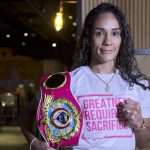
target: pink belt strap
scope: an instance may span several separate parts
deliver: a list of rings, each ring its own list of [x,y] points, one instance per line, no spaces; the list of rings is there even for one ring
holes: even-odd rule
[[[76,145],[78,144],[83,122],[83,119],[80,106],[76,100],[73,96],[70,89],[70,75],[68,72],[64,72],[48,76],[49,75],[44,75],[41,80],[41,97],[37,112],[37,114],[36,118],[38,123],[38,127],[43,137],[47,142],[49,146],[56,148],[60,147],[64,147]]]

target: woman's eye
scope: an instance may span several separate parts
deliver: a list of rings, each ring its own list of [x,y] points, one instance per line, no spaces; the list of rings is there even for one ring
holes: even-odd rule
[[[95,33],[97,37],[98,36],[103,37],[105,36],[105,33],[100,31]]]
[[[111,34],[114,36],[120,36],[120,32],[116,32],[116,31]]]

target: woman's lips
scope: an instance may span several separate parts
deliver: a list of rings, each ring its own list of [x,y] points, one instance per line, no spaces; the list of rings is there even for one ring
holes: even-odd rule
[[[112,52],[112,50],[103,50],[102,48],[101,52],[104,53],[108,53],[108,54]]]

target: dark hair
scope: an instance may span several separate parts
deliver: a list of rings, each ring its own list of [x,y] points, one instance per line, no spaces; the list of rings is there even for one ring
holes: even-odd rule
[[[130,29],[127,23],[126,22],[125,17],[121,10],[116,6],[113,5],[109,3],[102,3],[90,11],[88,15],[86,16],[83,28],[79,39],[77,45],[76,53],[74,58],[75,66],[76,67],[78,67],[88,65],[90,64],[90,60],[91,50],[89,43],[90,43],[90,38],[92,33],[92,29],[94,22],[100,14],[106,12],[110,12],[114,14],[119,23],[121,31],[121,43],[120,47],[119,52],[116,59],[116,68],[118,68],[123,79],[129,83],[130,87],[133,87],[133,84],[136,83],[136,84],[141,86],[144,89],[150,88],[148,84],[148,86],[144,85],[141,81],[142,79],[146,79],[146,76],[140,72],[137,66],[137,62],[134,56],[134,46],[133,41],[131,35]]]

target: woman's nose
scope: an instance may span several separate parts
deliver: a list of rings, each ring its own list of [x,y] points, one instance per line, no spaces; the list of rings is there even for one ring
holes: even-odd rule
[[[103,42],[103,45],[111,45],[112,43],[112,36],[110,34],[106,34]]]

